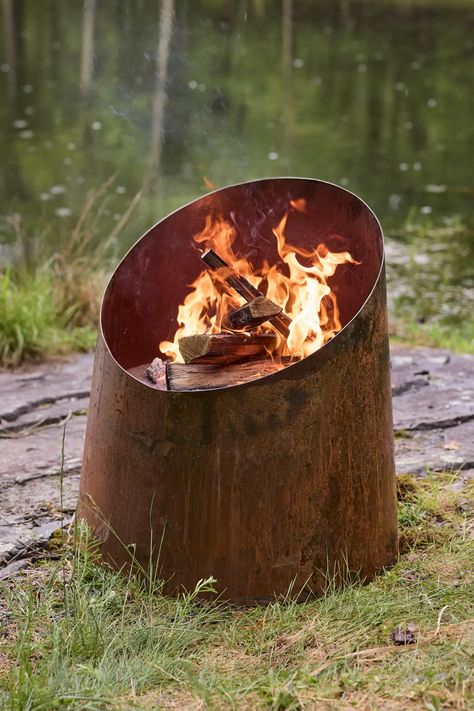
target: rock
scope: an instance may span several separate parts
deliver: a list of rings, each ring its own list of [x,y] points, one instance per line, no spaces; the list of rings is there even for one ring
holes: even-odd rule
[[[420,473],[427,470],[436,471],[458,470],[474,468],[474,420],[449,428],[406,432],[407,436],[396,437],[395,442],[396,461],[398,473]]]
[[[58,363],[28,372],[0,372],[0,433],[24,429],[29,426],[56,423],[70,412],[86,409],[90,391],[90,383],[93,359],[92,354],[83,354],[68,362]]]
[[[458,355],[443,351],[422,348],[420,349],[393,349],[392,354],[392,373],[394,426],[396,430],[426,430],[448,428],[474,419],[474,357],[469,355]]]
[[[456,480],[452,485],[453,490],[458,491],[462,490],[467,482],[474,479],[474,468],[470,469],[467,469],[459,471]]]
[[[392,642],[396,645],[405,645],[412,644],[416,643],[417,637],[417,626],[412,622],[408,622],[405,626],[401,626],[395,627],[391,634],[391,638]]]
[[[58,474],[26,478],[22,480],[8,479],[1,482],[0,493],[2,504],[2,515],[0,521],[0,564],[21,556],[38,546],[43,546],[53,532],[61,527],[61,523],[70,522],[75,509],[79,482],[79,470],[77,466],[75,472],[64,476],[63,481]]]
[[[61,457],[62,441],[64,425],[38,427],[33,430],[28,429],[7,435],[1,432],[0,437],[1,456],[0,461],[0,489],[4,482],[12,480],[19,483],[34,478],[45,477],[59,473],[61,466]],[[86,422],[86,416],[78,417],[73,417],[66,423],[64,470],[65,474],[80,470]]]
[[[2,503],[2,515],[0,519],[0,563],[17,560],[46,543],[53,532],[61,527],[61,523],[69,522],[76,505],[86,420],[85,412],[88,404],[93,355],[85,353],[68,362],[46,366],[30,371],[0,372],[0,496]],[[62,480],[63,513],[60,509],[61,495],[61,466],[64,423],[66,427]]]
[[[49,521],[38,523],[32,526],[26,525],[15,527],[6,532],[0,529],[0,565],[10,561],[24,558],[28,554],[44,547],[48,542],[54,532],[64,526],[68,526],[72,520],[70,516],[60,521]]]
[[[19,560],[15,560],[7,564],[0,569],[0,580],[6,580],[10,578],[15,577],[19,571],[29,566],[29,561],[25,559],[21,559]]]

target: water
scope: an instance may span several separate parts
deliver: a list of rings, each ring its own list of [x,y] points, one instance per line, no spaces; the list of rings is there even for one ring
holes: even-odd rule
[[[98,237],[109,235],[137,191],[143,189],[140,201],[122,234],[116,251],[121,252],[162,215],[206,191],[205,179],[218,186],[253,178],[277,175],[316,176],[345,186],[359,194],[376,210],[388,234],[389,274],[395,295],[423,307],[418,318],[464,317],[474,288],[474,251],[471,221],[474,192],[473,52],[474,4],[469,1],[241,0],[234,2],[197,0],[111,0],[107,1],[4,0],[0,65],[0,146],[3,168],[0,180],[0,243],[12,242],[11,214],[19,213],[25,231],[33,237],[41,230],[57,231],[74,224],[88,194],[115,174],[94,225]],[[407,220],[417,226],[407,232]]]

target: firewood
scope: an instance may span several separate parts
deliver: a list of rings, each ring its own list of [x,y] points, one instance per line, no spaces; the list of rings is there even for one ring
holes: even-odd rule
[[[227,315],[224,321],[224,326],[234,330],[251,330],[281,313],[282,309],[272,301],[260,295],[242,307],[231,312]]]
[[[259,296],[262,296],[261,292],[246,279],[235,271],[210,248],[201,255],[201,259],[212,269],[219,272],[225,282],[244,298],[248,302]]]
[[[201,255],[201,259],[212,269],[217,271],[223,279],[225,283],[236,291],[248,302],[252,301],[256,298],[264,295],[246,279],[234,270],[210,248]],[[286,339],[289,334],[289,327],[291,323],[291,319],[286,314],[282,312],[270,319],[269,321],[282,336]]]
[[[270,359],[257,359],[238,364],[223,365],[199,364],[185,364],[167,363],[166,369],[167,390],[178,391],[192,391],[222,388],[251,381],[277,371],[281,367]],[[286,366],[290,362],[290,358],[285,358],[280,361]]]
[[[146,369],[146,375],[149,380],[156,384],[161,381],[165,378],[165,363],[161,359],[157,357],[152,362]]]
[[[257,356],[261,356],[276,348],[278,339],[274,333],[250,335],[243,333],[237,334],[221,333],[219,334],[203,334],[190,336],[179,339],[178,346],[185,363],[229,363]]]
[[[128,373],[140,381],[149,385],[152,383],[157,389],[166,390],[166,370],[165,363],[161,358],[156,358],[150,363],[144,364],[137,366],[128,369]]]

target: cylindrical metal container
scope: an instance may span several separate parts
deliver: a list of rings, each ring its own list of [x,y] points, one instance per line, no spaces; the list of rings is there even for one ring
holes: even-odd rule
[[[134,561],[166,580],[165,590],[171,594],[194,587],[197,581],[212,575],[224,598],[240,602],[265,601],[292,591],[322,593],[329,578],[357,574],[366,580],[397,558],[396,498],[386,310],[383,235],[375,215],[356,195],[324,181],[280,177],[241,184],[214,191],[162,219],[135,244],[116,269],[105,292],[95,362],[80,488],[79,515],[89,523],[101,543],[102,554],[117,568]],[[360,263],[356,268],[340,265],[330,283],[338,299],[343,329],[314,355],[250,383],[214,390],[195,392],[162,392],[136,379],[126,371],[157,356],[160,341],[174,338],[178,306],[203,266],[191,238],[202,229],[207,215],[224,216],[238,226],[242,251],[274,263],[276,255],[271,232],[291,201],[305,198],[307,209],[296,220],[288,241],[312,249],[319,243],[341,242]]]

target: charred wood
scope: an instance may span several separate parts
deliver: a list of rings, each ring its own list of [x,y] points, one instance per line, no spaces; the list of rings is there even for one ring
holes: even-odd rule
[[[212,269],[218,272],[226,284],[235,290],[248,302],[264,295],[246,279],[234,270],[210,248],[201,255],[201,259]],[[289,327],[291,323],[291,319],[286,314],[282,312],[270,319],[270,322],[281,335],[286,339],[289,334]]]
[[[224,326],[233,330],[251,330],[281,313],[282,309],[272,301],[260,295],[240,308],[229,313],[224,320]]]
[[[161,359],[157,357],[151,363],[146,369],[146,375],[149,380],[156,384],[163,381],[166,376],[166,372],[165,363]]]
[[[152,384],[158,389],[163,390],[167,390],[166,381],[166,366],[164,361],[157,357],[150,363],[132,367],[128,369],[128,373],[140,381],[149,385]]]

